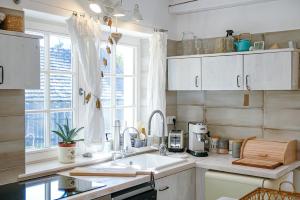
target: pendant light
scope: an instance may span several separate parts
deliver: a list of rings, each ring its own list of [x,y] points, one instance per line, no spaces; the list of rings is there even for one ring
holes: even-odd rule
[[[132,16],[133,20],[134,20],[138,22],[143,20],[143,18],[139,8],[139,5],[137,4],[134,5],[133,14],[133,18]]]
[[[89,6],[90,10],[94,11],[93,12],[98,14],[102,12],[101,6],[97,3],[96,4],[95,0],[89,0]]]
[[[125,12],[124,8],[122,6],[122,0],[120,0],[120,2],[116,7],[113,12],[113,16],[118,17],[124,17],[126,15]]]

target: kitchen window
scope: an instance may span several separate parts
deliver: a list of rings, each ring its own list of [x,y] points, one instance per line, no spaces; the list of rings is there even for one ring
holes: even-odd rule
[[[69,37],[65,35],[40,31],[30,31],[27,33],[44,36],[40,43],[40,60],[41,76],[40,74],[41,88],[38,90],[25,90],[25,145],[26,151],[35,151],[43,149],[49,149],[58,145],[59,138],[50,131],[57,129],[57,123],[65,123],[67,117],[70,123],[75,125],[75,110],[73,94],[74,84],[77,79],[76,71],[72,64],[72,52],[71,41]]]
[[[103,112],[105,121],[105,129],[106,133],[111,133],[113,125],[115,120],[120,120],[123,126],[132,126],[136,125],[137,113],[137,57],[138,47],[134,45],[121,43],[113,47],[110,56],[106,51],[106,43],[102,42],[101,48],[101,52],[100,57],[102,61],[105,57],[108,61],[107,66],[102,65],[101,68],[104,76],[101,80],[102,84],[102,94],[101,99],[103,108]]]

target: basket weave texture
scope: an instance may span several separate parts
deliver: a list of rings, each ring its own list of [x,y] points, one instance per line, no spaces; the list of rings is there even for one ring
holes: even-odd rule
[[[24,32],[24,17],[22,16],[8,15],[7,14],[5,19],[2,23],[2,27],[4,30],[20,32]]]
[[[289,182],[285,181],[281,183],[279,189],[277,190],[260,187],[241,198],[240,200],[300,200],[300,193],[297,193],[296,194],[294,185],[292,185],[293,187],[293,192],[283,191],[281,189],[281,185],[284,183],[291,183]]]

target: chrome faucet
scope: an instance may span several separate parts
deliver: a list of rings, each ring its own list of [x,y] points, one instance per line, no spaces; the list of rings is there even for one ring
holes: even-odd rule
[[[158,110],[154,110],[151,114],[149,118],[148,125],[148,135],[151,135],[151,124],[153,116],[157,113],[158,114],[161,116],[163,123],[162,137],[162,141],[159,147],[159,151],[160,155],[166,156],[167,154],[167,148],[165,144],[165,118],[163,113],[161,112],[163,111]]]

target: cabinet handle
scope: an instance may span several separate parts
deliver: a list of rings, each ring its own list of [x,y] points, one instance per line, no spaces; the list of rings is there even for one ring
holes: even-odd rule
[[[165,186],[164,188],[159,189],[159,191],[164,191],[169,189],[169,186]]]
[[[237,87],[240,88],[241,87],[240,82],[240,75],[237,75],[236,82],[237,80]]]
[[[1,72],[1,79],[0,84],[3,84],[4,82],[4,70],[3,66],[0,66]]]
[[[249,75],[246,75],[246,89],[249,90],[250,90],[249,81]]]
[[[198,81],[199,76],[197,76],[199,75],[195,76],[195,85],[198,89],[199,86]]]

